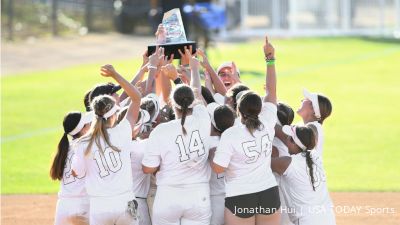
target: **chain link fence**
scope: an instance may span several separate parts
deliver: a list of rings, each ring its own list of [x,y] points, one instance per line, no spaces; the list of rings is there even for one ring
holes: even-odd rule
[[[91,31],[100,32],[113,29],[113,0],[1,0],[2,39],[22,39],[32,37],[38,37],[54,35],[54,36],[63,35],[83,35]]]

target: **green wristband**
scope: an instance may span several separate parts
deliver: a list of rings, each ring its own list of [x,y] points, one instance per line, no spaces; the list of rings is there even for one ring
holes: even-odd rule
[[[267,67],[268,66],[276,65],[275,64],[275,60],[266,60]]]

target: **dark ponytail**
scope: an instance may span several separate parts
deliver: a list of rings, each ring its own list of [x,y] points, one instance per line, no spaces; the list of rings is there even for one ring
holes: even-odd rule
[[[296,127],[296,134],[299,139],[301,142],[306,148],[303,152],[304,155],[305,153],[307,168],[308,166],[310,178],[313,189],[315,192],[315,188],[314,184],[315,182],[314,173],[314,169],[313,165],[314,163],[311,156],[311,150],[315,148],[316,144],[315,134],[311,127],[306,126],[302,126],[300,127]]]
[[[306,160],[307,166],[309,170],[309,174],[311,179],[311,183],[314,191],[315,191],[315,185],[314,187],[315,180],[313,172],[314,172],[313,169],[313,161],[310,154],[312,153],[310,151],[306,151]]]
[[[191,110],[189,107],[193,102],[194,100],[194,94],[192,90],[189,86],[185,85],[180,85],[174,90],[173,97],[174,103],[178,106],[176,107],[181,113],[181,119],[182,133],[186,136],[187,132],[184,126],[187,115]]]
[[[253,135],[254,131],[263,129],[263,125],[261,121],[260,121],[258,117],[261,111],[262,107],[262,102],[260,96],[259,96],[255,93],[251,91],[245,91],[241,96],[239,99],[238,106],[238,110],[241,115],[242,119],[242,123],[245,125],[249,132]]]
[[[64,132],[64,133],[58,145],[57,151],[52,164],[50,171],[50,175],[51,179],[56,180],[61,180],[63,177],[64,170],[69,150],[69,146],[70,146],[68,138],[68,133],[72,131],[78,124],[81,118],[81,113],[77,112],[69,112],[64,118],[63,124]]]

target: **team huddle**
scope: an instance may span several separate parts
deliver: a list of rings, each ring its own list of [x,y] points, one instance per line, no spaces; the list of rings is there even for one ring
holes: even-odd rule
[[[332,105],[328,98],[320,94],[303,91],[304,98],[297,113],[303,120],[303,124],[293,125],[294,112],[291,107],[277,100],[277,84],[275,70],[275,50],[266,37],[263,48],[266,64],[265,93],[261,97],[240,81],[240,69],[232,62],[222,63],[215,72],[204,52],[199,48],[194,55],[189,47],[180,52],[181,60],[179,67],[173,65],[174,55],[165,56],[162,46],[149,56],[143,54],[143,64],[131,82],[127,81],[110,65],[101,66],[100,74],[115,81],[118,85],[112,83],[98,84],[84,95],[85,112],[68,112],[63,121],[64,133],[60,141],[50,171],[51,179],[60,180],[60,188],[55,216],[55,224],[123,225],[127,224],[154,225],[231,225],[262,224],[331,225],[336,224],[325,176],[323,161],[323,150],[324,136],[322,124],[332,111]],[[122,95],[117,93],[122,88]]]

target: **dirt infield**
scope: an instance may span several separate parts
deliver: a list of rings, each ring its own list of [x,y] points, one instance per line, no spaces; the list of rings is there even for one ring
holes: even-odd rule
[[[335,205],[337,225],[374,225],[378,224],[387,225],[396,225],[400,224],[400,193],[331,193]],[[2,195],[1,208],[1,224],[6,225],[42,225],[53,224],[54,213],[57,197],[54,195]]]

